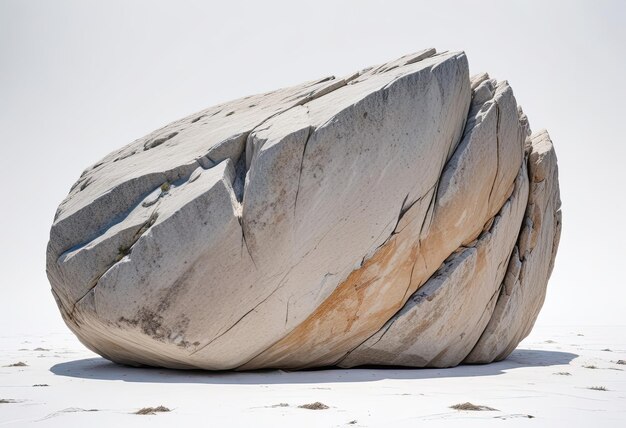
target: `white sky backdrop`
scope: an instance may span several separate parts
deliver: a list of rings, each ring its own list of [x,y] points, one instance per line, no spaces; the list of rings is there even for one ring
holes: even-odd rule
[[[558,151],[563,209],[563,235],[548,296],[538,324],[626,324],[625,244],[626,151],[624,137],[626,89],[626,2],[470,1],[284,1],[206,1],[0,1],[0,322],[9,333],[63,329],[45,274],[45,249],[54,212],[82,170],[109,153],[158,127],[216,103],[333,74],[341,75],[427,47],[466,51],[472,73],[488,71],[492,77],[509,80],[535,131],[547,127]]]

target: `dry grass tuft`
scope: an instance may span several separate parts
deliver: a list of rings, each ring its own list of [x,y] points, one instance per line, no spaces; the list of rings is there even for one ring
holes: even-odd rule
[[[168,412],[172,411],[168,408],[161,405],[157,407],[146,407],[134,412],[134,414],[141,415],[155,415],[156,413],[163,412]]]
[[[450,408],[461,411],[461,410],[470,411],[497,411],[499,410],[491,407],[480,405],[476,405],[469,402],[464,402],[466,403],[455,404],[457,405],[450,406]]]
[[[297,407],[307,409],[314,410],[324,410],[329,408],[330,407],[320,402],[313,402],[315,403],[304,404]]]
[[[619,360],[615,363],[621,365],[626,365],[626,360]]]
[[[23,367],[28,366],[27,364],[21,361],[19,361],[19,362],[11,364],[10,364],[4,367]]]
[[[554,374],[554,375],[569,376],[571,376],[571,373],[567,372],[557,372],[555,373]]]
[[[585,368],[590,369],[597,369],[598,367],[594,365],[584,365],[581,367]]]
[[[588,389],[598,391],[608,391],[608,389],[606,387],[602,386],[593,386],[588,388]]]
[[[277,403],[279,404],[275,404],[269,407],[271,407],[271,408],[288,407],[289,407],[289,404],[287,403]]]

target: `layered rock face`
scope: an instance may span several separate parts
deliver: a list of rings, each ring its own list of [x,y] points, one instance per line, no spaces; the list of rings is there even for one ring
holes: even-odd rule
[[[350,367],[366,364],[447,367],[463,363],[485,363],[505,358],[530,331],[541,307],[557,249],[561,226],[556,156],[547,132],[532,133],[508,83],[482,74],[470,78],[465,55],[429,49],[343,78],[331,77],[225,103],[177,121],[113,153],[85,171],[57,210],[47,251],[47,271],[54,297],[68,326],[88,348],[113,361],[126,364],[209,369],[301,368],[334,365]]]

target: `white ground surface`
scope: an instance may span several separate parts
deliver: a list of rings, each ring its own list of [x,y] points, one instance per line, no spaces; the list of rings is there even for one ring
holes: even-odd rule
[[[384,427],[451,426],[477,426],[626,427],[626,365],[617,364],[617,360],[626,360],[626,327],[552,327],[536,329],[506,361],[484,366],[464,366],[451,369],[378,369],[326,370],[299,372],[268,371],[244,373],[211,373],[129,368],[113,364],[88,351],[68,332],[41,336],[0,336],[0,399],[9,403],[0,402],[0,426],[70,427],[163,426],[308,427],[363,426]],[[448,406],[467,402],[499,409],[492,411],[456,411]],[[132,414],[142,407],[159,405],[170,408],[171,412],[145,416]],[[297,406],[318,401],[330,407],[325,410],[307,410]],[[21,367],[6,367],[21,361],[28,365]],[[589,387],[605,387],[607,391],[593,390]]]

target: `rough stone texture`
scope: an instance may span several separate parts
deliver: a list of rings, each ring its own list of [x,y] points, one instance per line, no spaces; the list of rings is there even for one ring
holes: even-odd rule
[[[174,122],[111,154],[84,172],[56,213],[47,252],[47,271],[54,297],[68,326],[87,347],[107,358],[124,364],[211,369],[299,368],[332,365],[347,367],[368,364],[444,367],[504,359],[529,332],[543,302],[558,243],[561,223],[556,158],[546,131],[531,136],[528,122],[506,81],[496,81],[485,74],[469,77],[466,55],[430,49],[341,78],[332,77],[226,103]]]

